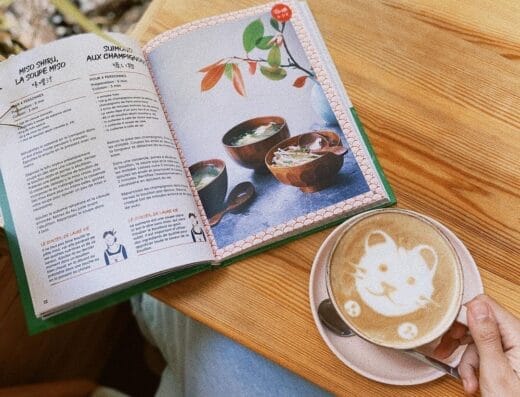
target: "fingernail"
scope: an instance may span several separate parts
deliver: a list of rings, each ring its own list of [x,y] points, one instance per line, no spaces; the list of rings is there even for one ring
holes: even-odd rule
[[[471,314],[475,320],[481,320],[486,318],[489,317],[489,309],[487,304],[486,303],[477,301],[472,304],[469,308],[469,310]]]

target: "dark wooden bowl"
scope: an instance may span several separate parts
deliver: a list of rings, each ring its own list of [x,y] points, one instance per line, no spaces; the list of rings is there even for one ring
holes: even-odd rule
[[[252,169],[258,172],[266,172],[265,157],[268,150],[276,144],[282,141],[290,136],[286,121],[282,118],[277,116],[263,116],[245,121],[237,125],[228,131],[222,138],[222,142],[228,154],[239,164],[244,167]],[[257,142],[240,146],[235,146],[231,144],[237,136],[246,130],[250,130],[259,126],[269,124],[267,123],[274,122],[278,124],[282,124],[282,127],[273,135]]]
[[[190,166],[189,170],[191,174],[201,169],[211,165],[217,168],[220,172],[213,180],[201,189],[197,191],[207,216],[209,218],[217,212],[222,210],[227,192],[228,184],[228,179],[225,161],[218,159],[211,159],[198,162]]]
[[[316,159],[302,165],[286,167],[278,167],[272,165],[272,161],[275,151],[279,148],[283,148],[298,144],[299,137],[306,134],[302,134],[287,139],[277,144],[270,149],[266,155],[265,162],[268,168],[275,177],[282,183],[300,188],[304,192],[315,192],[323,189],[333,184],[336,176],[343,164],[343,156],[339,156],[331,153],[327,153]],[[335,133],[331,131],[314,131],[326,137],[330,146],[343,146],[340,137]]]

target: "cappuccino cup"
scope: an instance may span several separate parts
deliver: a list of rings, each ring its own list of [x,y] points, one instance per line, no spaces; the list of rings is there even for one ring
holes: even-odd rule
[[[346,222],[345,229],[333,248],[327,262],[327,288],[330,299],[341,318],[357,335],[374,344],[395,349],[414,349],[437,340],[457,321],[466,324],[465,309],[462,305],[463,287],[463,275],[461,261],[454,246],[442,231],[429,219],[415,212],[399,209],[382,209],[361,214]]]

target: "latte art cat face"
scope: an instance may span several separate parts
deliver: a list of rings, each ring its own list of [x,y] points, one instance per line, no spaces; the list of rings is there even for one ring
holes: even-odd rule
[[[359,216],[346,224],[344,232],[338,240],[330,257],[327,286],[330,297],[343,320],[360,336],[382,346],[404,349],[417,347],[430,342],[439,337],[454,320],[459,310],[462,297],[462,277],[459,259],[453,246],[434,224],[418,215],[399,209],[387,209],[375,211]]]
[[[365,252],[355,267],[355,285],[358,293],[365,303],[378,313],[387,316],[400,316],[415,312],[429,304],[434,304],[432,297],[434,291],[433,280],[438,262],[438,255],[432,247],[421,243],[410,250],[398,246],[390,236],[384,230],[374,230],[367,235],[364,242]],[[376,235],[382,236],[385,241],[370,245],[371,237]],[[428,257],[424,252],[429,252]]]

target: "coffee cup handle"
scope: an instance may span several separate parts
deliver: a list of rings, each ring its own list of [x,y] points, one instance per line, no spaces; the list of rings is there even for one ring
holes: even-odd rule
[[[461,308],[455,321],[462,324],[466,326],[468,326],[467,317],[467,309],[465,305],[463,304],[461,307]]]

